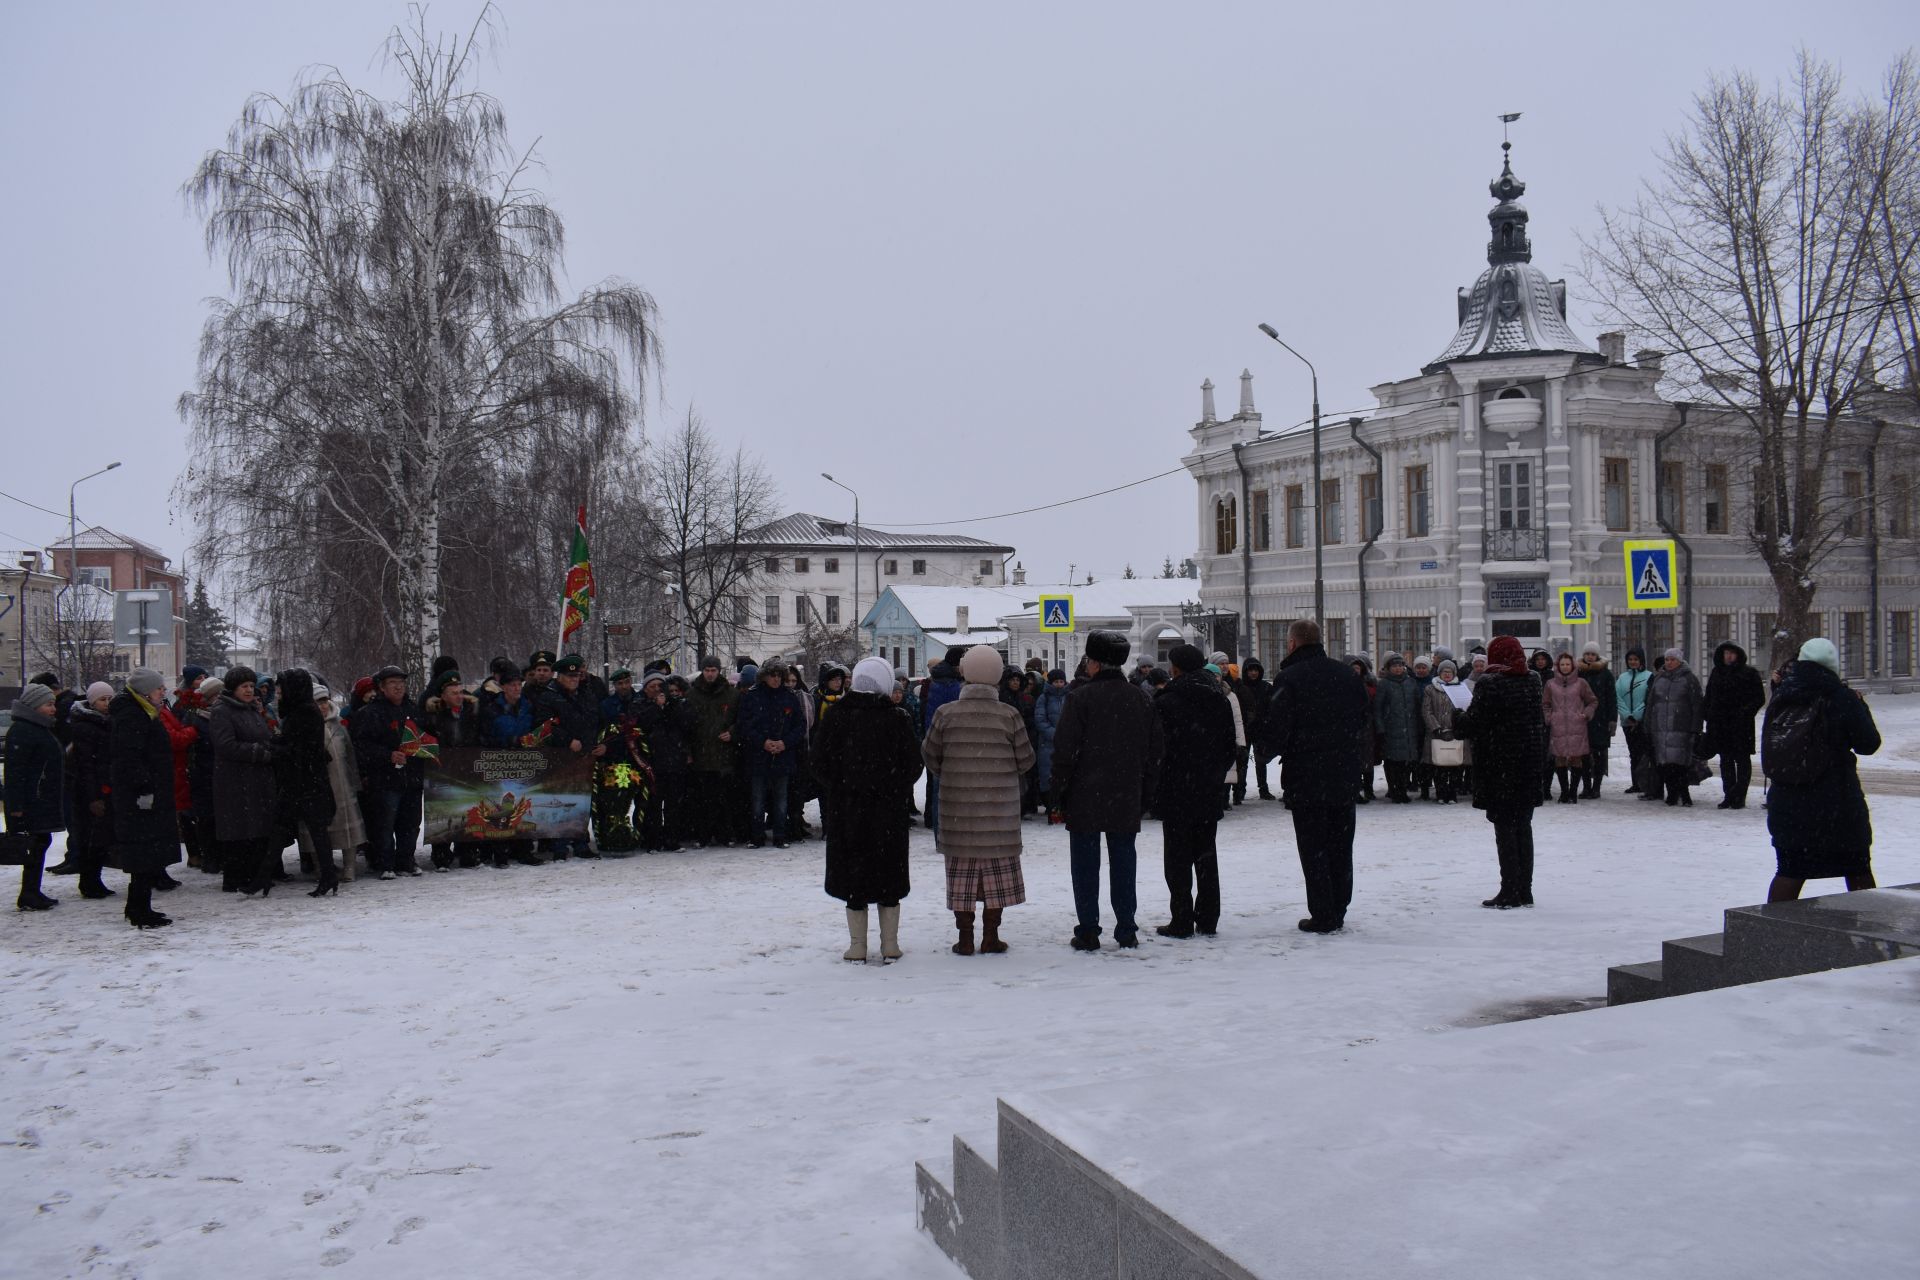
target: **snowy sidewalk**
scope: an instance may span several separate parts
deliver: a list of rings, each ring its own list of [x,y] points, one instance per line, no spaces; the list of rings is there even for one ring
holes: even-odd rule
[[[1345,935],[1306,936],[1289,821],[1279,804],[1250,802],[1220,832],[1226,912],[1218,938],[1171,942],[1149,932],[1164,916],[1157,826],[1140,837],[1141,949],[1082,955],[1065,946],[1073,920],[1063,831],[1027,825],[1029,905],[1008,911],[1009,955],[955,958],[931,834],[916,828],[900,965],[847,966],[842,913],[821,891],[821,849],[709,851],[353,884],[317,903],[286,886],[266,902],[227,897],[196,871],[166,902],[177,927],[142,936],[124,926],[118,900],[88,904],[69,892],[56,912],[0,920],[7,1141],[5,1255],[10,1274],[53,1276],[351,1275],[952,1277],[956,1272],[913,1228],[913,1163],[990,1120],[994,1097],[1230,1058],[1275,1057],[1395,1037],[1449,1035],[1520,1008],[1551,1008],[1604,994],[1606,966],[1640,957],[1661,940],[1717,928],[1722,908],[1760,900],[1773,867],[1761,811],[1673,810],[1620,797],[1617,776],[1606,800],[1539,811],[1537,910],[1493,913],[1477,905],[1496,885],[1490,826],[1468,807],[1374,805],[1360,811],[1355,903]],[[1874,798],[1882,882],[1920,881],[1920,846],[1893,835],[1920,820],[1920,800]]]

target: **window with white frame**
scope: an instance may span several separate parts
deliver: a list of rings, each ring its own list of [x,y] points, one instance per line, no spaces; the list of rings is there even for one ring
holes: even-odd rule
[[[1431,494],[1429,486],[1429,468],[1425,465],[1408,466],[1404,472],[1407,512],[1406,537],[1424,537],[1429,535],[1431,526]]]
[[[1495,506],[1499,530],[1532,529],[1534,517],[1534,501],[1532,461],[1527,459],[1500,459],[1495,462]]]
[[[1389,651],[1412,655],[1430,651],[1431,621],[1428,617],[1382,617],[1374,620],[1376,642],[1380,650],[1379,658],[1384,660],[1384,655]]]

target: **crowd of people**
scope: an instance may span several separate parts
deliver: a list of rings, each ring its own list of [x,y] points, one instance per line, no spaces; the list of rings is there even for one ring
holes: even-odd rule
[[[1352,899],[1357,805],[1471,802],[1493,825],[1500,889],[1481,904],[1498,910],[1533,906],[1533,810],[1601,798],[1613,735],[1623,733],[1631,772],[1625,793],[1685,808],[1718,757],[1723,809],[1746,806],[1762,709],[1769,826],[1778,858],[1770,899],[1794,898],[1807,878],[1844,877],[1850,888],[1872,887],[1870,820],[1854,761],[1880,745],[1866,701],[1841,681],[1832,643],[1813,639],[1773,678],[1773,695],[1737,644],[1720,644],[1705,686],[1673,648],[1653,667],[1633,648],[1617,673],[1593,643],[1580,654],[1532,652],[1508,636],[1458,657],[1446,648],[1415,656],[1328,655],[1315,623],[1295,622],[1272,680],[1260,662],[1178,645],[1163,668],[1141,660],[1129,676],[1126,637],[1096,630],[1076,671],[1012,668],[988,645],[953,649],[919,682],[877,658],[818,666],[812,687],[799,665],[704,656],[690,681],[660,662],[599,677],[577,656],[535,651],[524,668],[498,657],[477,682],[440,657],[417,693],[408,672],[390,665],[354,681],[344,699],[306,670],[185,669],[173,687],[155,670],[73,691],[43,674],[19,695],[5,742],[5,810],[11,860],[21,862],[20,910],[50,910],[43,874],[75,873],[82,898],[112,898],[103,869],[127,872],[125,918],[141,929],[171,924],[153,898],[180,886],[168,870],[180,863],[220,878],[223,890],[263,898],[286,879],[290,847],[322,898],[365,869],[382,880],[419,875],[424,791],[439,748],[540,748],[584,758],[592,777],[591,838],[475,839],[435,830],[425,853],[433,871],[745,844],[757,849],[825,837],[825,893],[845,904],[851,961],[868,960],[870,911],[878,911],[880,960],[898,960],[900,905],[909,892],[909,830],[917,816],[935,831],[960,955],[1004,953],[1003,911],[1026,900],[1021,861],[1028,821],[1065,825],[1076,914],[1073,948],[1101,949],[1103,860],[1116,945],[1138,946],[1136,839],[1146,819],[1160,823],[1170,939],[1215,934],[1222,914],[1217,824],[1250,796],[1283,802],[1291,817],[1312,934],[1340,931]],[[67,833],[64,863],[44,866],[58,832]],[[926,812],[914,801],[924,771]]]

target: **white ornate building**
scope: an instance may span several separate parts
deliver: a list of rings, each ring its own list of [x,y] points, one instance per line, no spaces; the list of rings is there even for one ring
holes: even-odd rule
[[[1750,431],[1725,410],[1676,404],[1659,396],[1662,353],[1640,350],[1629,365],[1622,334],[1602,334],[1597,351],[1568,327],[1565,285],[1532,266],[1522,183],[1505,164],[1494,182],[1488,267],[1458,301],[1457,333],[1419,375],[1373,388],[1379,406],[1368,418],[1323,423],[1322,491],[1313,494],[1310,431],[1264,433],[1246,372],[1236,415],[1218,419],[1209,381],[1185,466],[1195,478],[1204,601],[1252,620],[1242,639],[1269,662],[1283,654],[1286,623],[1313,614],[1313,524],[1322,521],[1327,645],[1334,652],[1417,652],[1511,633],[1531,646],[1597,640],[1615,660],[1629,643],[1680,644],[1695,665],[1721,640],[1734,639],[1764,661],[1776,609],[1774,585],[1746,535],[1755,519]],[[1819,569],[1816,608],[1851,677],[1903,678],[1915,675],[1915,625],[1920,606],[1920,543],[1915,538],[1920,435],[1909,412],[1877,427],[1863,421],[1823,476],[1825,499],[1846,513],[1843,539]],[[1678,611],[1629,614],[1625,607],[1622,541],[1672,536],[1680,543]],[[1558,586],[1592,587],[1595,622],[1573,629],[1552,621]]]

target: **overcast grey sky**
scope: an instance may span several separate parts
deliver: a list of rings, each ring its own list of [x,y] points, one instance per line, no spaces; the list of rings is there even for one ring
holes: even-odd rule
[[[788,508],[844,515],[847,498],[816,475],[828,469],[860,491],[867,522],[939,521],[1024,508],[1122,483],[1177,465],[1209,375],[1229,413],[1245,366],[1270,429],[1307,415],[1306,372],[1254,330],[1265,319],[1318,364],[1327,413],[1370,406],[1369,385],[1414,374],[1452,335],[1455,291],[1484,267],[1486,183],[1498,171],[1499,111],[1523,111],[1513,135],[1539,266],[1568,276],[1596,204],[1625,202],[1710,69],[1783,76],[1802,43],[1870,82],[1920,31],[1909,3],[1506,5],[533,3],[505,0],[502,38],[481,85],[501,99],[517,142],[540,145],[544,189],[567,221],[572,284],[618,274],[652,291],[660,304],[668,372],[647,427],[658,432],[695,403],[716,431],[762,452],[778,469]],[[286,91],[302,67],[331,62],[366,86],[389,85],[375,53],[401,2],[253,3],[7,5],[0,33],[0,163],[14,196],[0,205],[5,307],[0,323],[7,491],[64,512],[69,481],[116,458],[129,465],[81,487],[80,514],[180,553],[186,539],[167,497],[186,447],[174,400],[190,383],[205,299],[222,288],[177,188],[255,90]],[[952,528],[1016,545],[1035,580],[1060,580],[1071,562],[1105,576],[1191,554],[1197,538],[1191,482],[1180,475],[1055,512]],[[0,546],[56,540],[66,521],[0,498]],[[439,0],[434,25],[465,27],[478,3]]]

